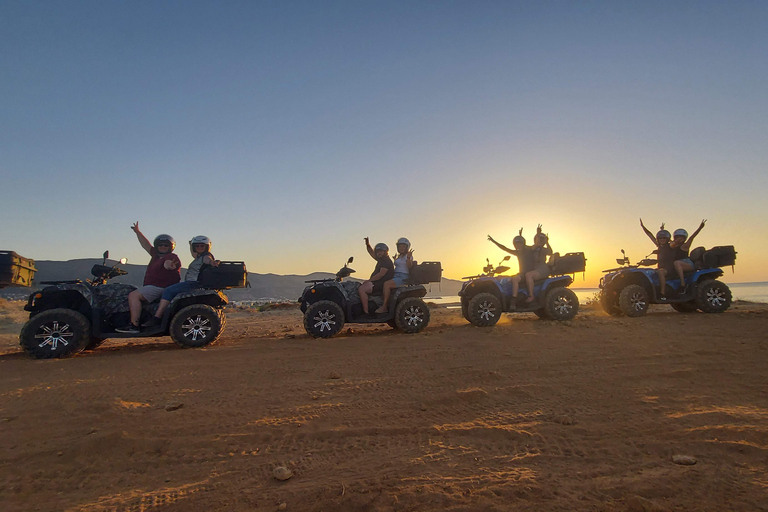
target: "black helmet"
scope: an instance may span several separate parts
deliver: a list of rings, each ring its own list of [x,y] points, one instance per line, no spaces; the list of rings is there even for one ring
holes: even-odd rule
[[[519,236],[515,236],[513,240],[513,244],[522,243],[520,244],[525,244],[526,242],[525,238],[521,235],[517,235]]]
[[[386,244],[382,243],[377,243],[374,249],[376,251],[382,250],[388,252],[389,250],[388,246]]]
[[[171,248],[169,252],[171,252],[175,249],[176,243],[174,239],[170,235],[166,234],[160,234],[155,237],[153,242],[153,246],[157,251],[159,242],[168,242]]]

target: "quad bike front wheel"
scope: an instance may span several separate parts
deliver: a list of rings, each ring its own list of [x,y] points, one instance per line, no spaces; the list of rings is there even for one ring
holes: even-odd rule
[[[222,334],[226,321],[224,313],[208,305],[202,304],[195,304],[185,307],[178,311],[171,320],[169,327],[170,336],[176,344],[184,348],[200,348],[214,343]]]
[[[310,305],[307,309],[304,315],[304,327],[308,334],[315,338],[329,338],[340,332],[344,325],[344,313],[341,307],[335,302],[328,300],[321,300]]]
[[[619,307],[624,314],[629,317],[639,317],[645,315],[649,306],[649,301],[648,294],[645,288],[636,284],[632,284],[625,287],[621,292],[619,296]]]
[[[619,307],[618,300],[609,296],[607,291],[603,289],[600,294],[600,304],[604,312],[612,316],[616,316],[621,314],[622,312],[621,308]]]
[[[397,328],[406,333],[417,333],[426,327],[430,320],[430,311],[426,304],[421,298],[415,297],[407,297],[398,302],[396,307],[394,320]]]
[[[726,311],[730,306],[732,299],[731,291],[727,285],[717,280],[707,280],[697,285],[696,304],[701,311],[708,313],[721,313]]]
[[[544,308],[547,316],[553,320],[564,321],[573,318],[578,312],[579,304],[577,295],[570,289],[563,287],[558,287],[547,292],[544,301]]]
[[[23,327],[20,334],[20,344],[26,353],[37,359],[44,359],[68,357],[81,352],[91,340],[90,323],[86,317],[77,311],[61,308],[57,308],[44,311],[31,318]]]
[[[476,295],[469,301],[468,312],[469,321],[474,325],[482,327],[495,325],[498,321],[502,312],[502,305],[500,300],[495,294],[484,292]]]

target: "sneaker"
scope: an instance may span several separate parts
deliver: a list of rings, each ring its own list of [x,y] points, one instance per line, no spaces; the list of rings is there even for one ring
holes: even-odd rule
[[[660,294],[659,299],[662,301],[666,301],[666,297],[664,293]]]
[[[679,290],[678,294],[683,295],[687,293],[687,285],[683,285]]]
[[[129,324],[123,327],[116,328],[115,331],[121,333],[137,334],[141,332],[141,330],[138,326],[134,325],[130,322]]]
[[[152,327],[159,326],[161,322],[161,319],[157,317],[153,316],[151,319],[146,322],[142,324],[142,327]]]

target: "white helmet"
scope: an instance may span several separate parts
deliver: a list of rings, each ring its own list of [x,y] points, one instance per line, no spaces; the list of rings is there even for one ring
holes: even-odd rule
[[[194,237],[189,241],[190,249],[194,256],[195,252],[193,246],[196,244],[204,244],[207,246],[205,252],[210,252],[212,245],[211,240],[207,236],[199,235]]]
[[[684,229],[681,228],[674,231],[674,237],[682,236],[686,238],[687,240],[688,236],[688,232]]]
[[[409,250],[411,245],[408,239],[404,237],[402,237],[398,239],[396,245],[405,244],[407,247],[407,249],[405,250]]]

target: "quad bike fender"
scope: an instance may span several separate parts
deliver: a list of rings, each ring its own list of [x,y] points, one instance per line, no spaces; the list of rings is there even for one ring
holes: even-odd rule
[[[305,289],[300,299],[300,308],[303,314],[311,304],[323,300],[329,300],[334,302],[341,306],[346,311],[347,303],[346,297],[343,292],[338,286],[332,285],[330,286],[326,285],[324,286],[310,286]]]
[[[650,297],[656,297],[655,288],[657,287],[658,279],[655,269],[631,269],[618,272],[612,275],[611,280],[605,275],[605,281],[603,285],[603,293],[610,299],[617,298],[623,289],[628,286],[634,284],[641,286],[645,289]]]
[[[91,312],[94,306],[94,298],[88,286],[81,284],[61,284],[63,285],[49,286],[30,294],[27,304],[23,308],[30,313],[30,318],[35,315],[43,311],[50,309],[61,308],[74,310],[79,312],[90,318]]]
[[[695,271],[690,281],[698,283],[707,280],[711,279],[715,279],[723,276],[724,274],[721,268],[712,268],[708,269],[702,269]]]
[[[396,304],[400,301],[408,297],[415,297],[420,298],[425,296],[427,292],[426,288],[422,285],[409,285],[395,288],[393,292],[390,300],[392,304]]]
[[[509,279],[507,276],[502,278],[479,278],[465,283],[459,295],[467,298],[465,299],[470,300],[479,293],[491,293],[501,300],[504,295],[502,281],[508,284]]]
[[[542,293],[545,293],[552,289],[559,287],[566,287],[570,286],[573,282],[572,276],[566,275],[560,275],[562,276],[549,277],[542,283],[541,290]]]
[[[194,304],[205,304],[218,309],[222,308],[228,304],[228,298],[219,290],[201,288],[178,294],[178,295],[172,299],[164,315],[162,326],[165,329],[176,312],[185,307]]]

